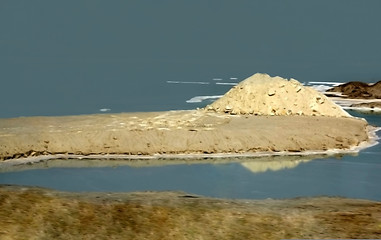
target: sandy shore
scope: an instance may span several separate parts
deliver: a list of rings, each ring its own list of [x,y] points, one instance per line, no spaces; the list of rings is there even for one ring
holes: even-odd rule
[[[81,194],[60,192],[37,188],[8,186],[0,186],[0,239],[161,239],[308,239],[319,239],[334,238],[347,239],[362,238],[381,238],[381,203],[373,201],[325,197],[288,199],[284,200],[226,200],[201,197],[181,192],[104,193]]]
[[[318,151],[323,151],[331,149],[350,149],[369,139],[367,122],[361,119],[314,116],[272,116],[232,115],[221,113],[206,112],[202,110],[192,110],[190,111],[176,111],[149,113],[133,113],[90,115],[55,117],[32,117],[8,119],[0,119],[0,159],[9,159],[42,155],[57,154],[89,155],[94,154],[117,154],[141,156],[148,156],[185,154],[264,153]]]

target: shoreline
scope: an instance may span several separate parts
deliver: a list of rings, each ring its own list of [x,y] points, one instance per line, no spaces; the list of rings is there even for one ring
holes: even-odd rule
[[[213,157],[236,156],[302,155],[357,152],[363,148],[368,147],[375,142],[375,133],[377,129],[368,125],[364,119],[358,118],[343,118],[312,116],[268,116],[234,115],[206,112],[202,110],[189,110],[147,113],[131,113],[54,117],[35,117],[8,119],[0,119],[0,158],[6,161],[13,161],[17,159],[31,159],[36,161],[40,159],[65,158],[128,158],[132,159]]]
[[[93,154],[87,155],[65,154],[54,154],[34,156],[4,160],[0,162],[0,168],[8,168],[21,165],[26,165],[42,163],[52,160],[82,160],[86,161],[97,160],[146,160],[171,161],[170,159],[184,160],[189,161],[201,159],[210,159],[215,160],[227,158],[255,158],[278,157],[290,157],[294,156],[301,157],[326,157],[344,154],[355,154],[362,150],[379,144],[379,138],[376,133],[381,130],[381,127],[368,127],[368,135],[369,139],[360,143],[359,145],[353,146],[349,149],[332,149],[316,151],[290,152],[286,151],[278,152],[265,152],[227,153],[191,154],[164,154],[142,155],[111,154]]]
[[[359,106],[357,105],[364,104],[381,103],[381,99],[356,99],[348,98],[344,95],[339,94],[341,93],[329,92],[325,92],[326,95],[327,93],[328,98],[344,109],[348,110],[352,110],[360,112],[369,113],[367,112],[381,113],[381,108],[379,107],[375,107]]]

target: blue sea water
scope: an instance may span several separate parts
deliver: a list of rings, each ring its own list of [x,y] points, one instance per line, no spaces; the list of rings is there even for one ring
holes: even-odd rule
[[[111,109],[110,112],[155,111],[195,107],[184,102],[196,95],[217,95],[226,92],[227,86],[213,84],[205,85],[170,85],[166,81],[180,81],[213,82],[212,78],[222,78],[228,81],[232,77],[241,80],[257,72],[261,72],[288,78],[292,77],[303,82],[318,81],[337,82],[358,81],[373,82],[381,79],[381,49],[379,45],[381,16],[378,11],[381,7],[381,2],[377,0],[359,1],[355,0],[317,1],[292,0],[276,1],[243,0],[238,2],[227,0],[160,1],[100,0],[32,1],[26,0],[10,1],[0,1],[0,118],[39,115],[68,115],[100,113],[100,109]]]
[[[108,1],[97,0],[91,1],[51,1],[47,0],[35,1],[22,0],[18,1],[0,1],[0,119],[24,116],[50,116],[148,111],[161,111],[202,107],[227,91],[236,83],[257,72],[261,72],[299,80],[307,85],[322,85],[314,82],[343,82],[354,81],[375,82],[381,79],[380,16],[381,1],[374,0],[364,1],[349,0],[321,1],[288,0],[282,1],[200,1],[126,1],[122,0]],[[343,156],[339,158],[325,158],[301,163],[294,167],[277,171],[253,172],[239,163],[177,165],[157,167],[134,168],[126,166],[114,168],[56,168],[0,173],[0,183],[41,186],[70,191],[114,191],[181,190],[200,195],[229,198],[280,198],[302,196],[331,195],[381,200],[381,173],[381,149],[379,145],[364,150],[357,156]],[[371,124],[381,126],[381,115],[366,115],[350,112],[367,119]]]

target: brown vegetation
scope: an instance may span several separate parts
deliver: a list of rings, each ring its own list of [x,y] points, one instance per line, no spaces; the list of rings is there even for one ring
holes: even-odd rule
[[[270,239],[293,238],[381,238],[381,203],[372,201],[322,197],[316,198],[305,198],[286,200],[264,200],[260,201],[246,200],[230,200],[212,199],[172,192],[118,193],[112,193],[73,194],[57,192],[42,189],[2,186],[0,190],[0,239],[182,239]]]

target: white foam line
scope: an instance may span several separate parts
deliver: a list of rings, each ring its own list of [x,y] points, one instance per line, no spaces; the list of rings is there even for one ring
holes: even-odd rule
[[[237,80],[239,78],[233,77],[228,78],[231,80]]]
[[[367,144],[364,148],[363,146],[345,150],[339,149],[333,149],[324,151],[322,150],[298,152],[289,152],[285,151],[279,152],[267,152],[245,153],[222,153],[200,154],[196,153],[190,154],[168,154],[140,155],[114,154],[104,154],[96,155],[98,154],[86,155],[62,154],[58,154],[39,156],[16,159],[12,159],[6,160],[0,163],[0,167],[4,167],[36,163],[54,159],[76,159],[80,160],[93,159],[142,159],[140,160],[149,159],[167,159],[174,158],[181,159],[204,158],[206,157],[211,158],[241,157],[255,157],[278,156],[303,156],[320,155],[324,155],[331,156],[336,154],[353,153],[357,153],[359,150],[376,145],[377,142],[371,145]]]
[[[315,84],[330,85],[336,86],[344,83],[340,82],[322,82],[316,81],[316,82],[314,81],[310,81],[312,82],[306,82],[310,84]]]
[[[368,129],[368,134],[369,140],[361,143],[357,146],[353,147],[357,152],[366,148],[368,148],[376,145],[380,143],[379,142],[380,138],[378,137],[377,132],[381,130],[381,127],[375,127],[369,126]]]
[[[217,85],[234,85],[234,86],[238,84],[236,83],[222,82],[216,82]]]
[[[222,97],[224,95],[215,95],[213,96],[196,96],[186,101],[188,103],[198,103],[208,99],[217,99]]]
[[[343,109],[350,110],[356,110],[356,111],[368,113],[368,112],[381,113],[381,108],[377,108],[363,107],[344,107],[346,106],[342,107]]]
[[[222,81],[224,79],[220,78],[214,78],[211,80],[218,81]]]
[[[318,91],[323,93],[327,91],[327,90],[331,88],[331,86],[323,85],[312,85],[307,87],[310,87]]]
[[[353,104],[369,103],[372,102],[381,102],[381,99],[353,99],[337,97],[328,97],[337,104],[341,106],[348,107]]]
[[[166,81],[167,83],[174,84],[211,84],[208,82],[198,82],[182,81]]]

